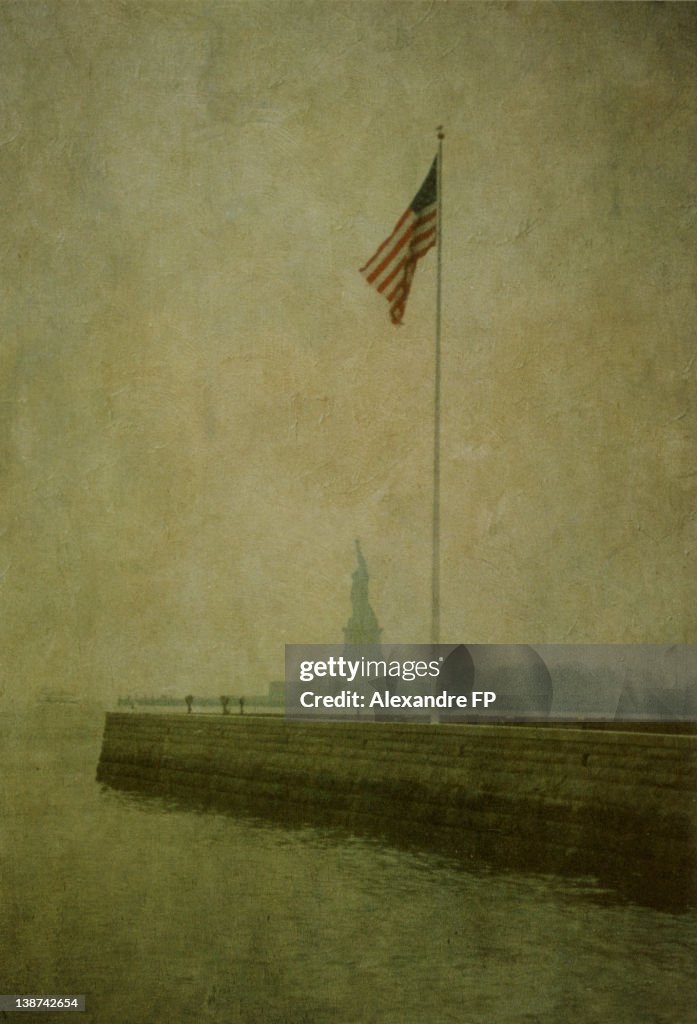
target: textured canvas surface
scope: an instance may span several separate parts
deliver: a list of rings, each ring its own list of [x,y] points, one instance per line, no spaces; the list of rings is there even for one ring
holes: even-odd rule
[[[385,643],[427,643],[430,628],[435,252],[420,261],[402,327],[358,272],[424,182],[444,126],[442,253],[441,641],[454,644],[680,644],[697,642],[695,323],[697,8],[692,4],[301,2],[0,1],[0,199],[2,203],[0,387],[0,702],[4,988],[84,991],[100,1024],[189,1020],[275,1024],[443,1024],[448,1020],[488,1024],[559,1021],[685,1022],[693,1007],[683,981],[696,956],[686,921],[593,903],[547,882],[479,880],[385,850],[293,835],[277,842],[255,825],[120,802],[93,783],[105,708],[123,694],[260,694],[283,675],[284,643],[343,643],[358,537],[370,572],[370,599]],[[537,995],[528,983],[542,969]]]
[[[282,642],[340,642],[357,535],[370,564],[375,608],[389,640],[428,640],[434,258],[421,264],[403,327],[396,329],[358,271],[418,188],[436,150],[435,126],[444,123],[443,641],[674,642],[695,640],[694,487],[695,10],[691,5],[3,3],[1,164],[3,201],[2,496],[3,686],[8,694],[69,685],[100,699],[141,676],[159,687],[205,677],[216,692],[232,673],[260,686],[282,673]]]

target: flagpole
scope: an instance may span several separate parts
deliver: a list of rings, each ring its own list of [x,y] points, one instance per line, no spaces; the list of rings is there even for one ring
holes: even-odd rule
[[[432,597],[431,642],[437,645],[440,641],[440,415],[441,393],[441,277],[442,255],[442,180],[444,131],[441,125],[437,128],[438,146],[437,175],[437,276],[436,299],[435,365],[434,417],[433,490],[432,548]]]

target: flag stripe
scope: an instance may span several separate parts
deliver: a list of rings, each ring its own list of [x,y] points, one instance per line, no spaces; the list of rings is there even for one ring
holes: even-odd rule
[[[387,284],[391,281],[396,273],[403,268],[406,262],[411,259],[419,259],[435,244],[436,236],[436,226],[434,224],[425,231],[415,234],[416,229],[413,224],[408,233],[393,248],[385,259],[367,277],[368,282],[374,285],[378,291],[382,292]],[[409,242],[409,248],[405,256],[402,251],[407,241]]]
[[[384,292],[386,287],[392,282],[397,274],[404,270],[405,266],[410,262],[415,264],[417,260],[427,253],[435,244],[435,229],[429,233],[431,239],[416,247],[412,241],[409,251],[391,268],[387,267],[379,282],[375,283],[372,279],[369,279],[380,293]],[[395,292],[390,292],[387,297],[390,302]],[[419,236],[423,238],[426,236]]]
[[[397,238],[394,245],[383,259],[371,272],[367,277],[368,283],[373,283],[381,274],[392,262],[411,238],[413,233],[413,224],[409,224],[408,228]]]
[[[437,157],[433,162],[428,175],[410,205],[400,218],[390,234],[360,270],[367,280],[379,293],[384,295],[390,304],[390,318],[395,325],[401,322],[418,260],[422,258],[437,243]]]
[[[376,259],[385,248],[392,240],[398,232],[404,222],[412,213],[411,208],[408,208],[402,216],[391,234],[380,246],[376,252],[366,264],[359,270],[363,274],[366,270]]]
[[[436,217],[436,210],[427,216],[426,220],[435,222],[423,231],[419,231],[422,225],[422,218],[414,219],[400,236],[382,261],[366,275],[368,282],[372,284],[388,269],[407,243],[409,243],[409,256],[420,258],[434,242],[436,230],[435,221]],[[422,243],[431,236],[432,241],[425,247]],[[375,284],[378,290],[382,290],[380,285]],[[400,260],[400,266],[405,262]]]

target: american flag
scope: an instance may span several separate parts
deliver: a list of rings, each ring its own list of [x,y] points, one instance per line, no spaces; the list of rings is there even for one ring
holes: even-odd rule
[[[390,235],[360,271],[371,284],[389,301],[391,322],[395,324],[401,323],[417,263],[436,243],[437,227],[437,156],[423,184]]]

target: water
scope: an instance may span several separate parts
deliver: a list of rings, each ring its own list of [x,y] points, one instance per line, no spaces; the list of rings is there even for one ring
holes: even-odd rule
[[[325,828],[294,828],[177,806],[156,797],[131,796],[95,784],[103,716],[68,707],[47,707],[29,715],[0,716],[2,771],[0,992],[86,993],[88,1013],[79,1019],[102,1024],[136,1024],[193,1022],[229,1024],[469,1024],[689,1024],[697,1021],[697,1008],[692,981],[697,955],[697,914],[669,913],[634,904],[587,881],[495,873],[432,854],[399,849]],[[49,1022],[55,1015],[27,1013],[16,1020]]]

